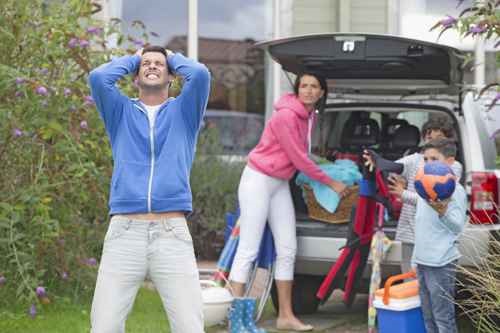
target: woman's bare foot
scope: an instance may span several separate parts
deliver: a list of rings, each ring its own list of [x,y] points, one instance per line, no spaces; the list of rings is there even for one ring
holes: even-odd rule
[[[292,318],[278,318],[276,324],[276,328],[279,330],[283,330],[301,332],[311,331],[313,330],[313,326],[302,323],[299,319],[295,317],[290,317]]]

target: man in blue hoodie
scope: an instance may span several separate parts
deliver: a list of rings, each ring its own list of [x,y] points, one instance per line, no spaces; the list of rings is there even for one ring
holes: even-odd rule
[[[201,291],[191,236],[184,215],[192,210],[192,198],[189,179],[198,133],[209,95],[210,76],[207,68],[203,65],[157,46],[150,46],[138,51],[135,55],[119,57],[93,70],[89,76],[91,92],[104,123],[111,144],[114,163],[109,202],[111,221],[105,238],[92,306],[91,321],[93,333],[120,333],[125,331],[125,322],[138,290],[146,276],[150,277],[159,292],[173,332],[203,332],[203,321]],[[139,91],[139,99],[132,99],[122,94],[116,86],[118,80],[129,74],[136,75]],[[172,72],[183,77],[183,89],[177,98],[167,96]]]

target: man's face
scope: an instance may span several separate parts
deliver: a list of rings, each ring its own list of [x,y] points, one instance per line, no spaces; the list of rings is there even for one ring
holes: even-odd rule
[[[166,61],[166,57],[160,52],[147,52],[141,56],[141,61],[138,76],[138,84],[140,88],[145,89],[163,89],[167,86],[169,79],[168,70],[168,66]]]
[[[451,157],[445,157],[441,152],[434,148],[428,148],[430,149],[426,149],[423,153],[424,155],[424,159],[425,163],[437,161],[449,164],[449,165],[453,164],[455,158]]]

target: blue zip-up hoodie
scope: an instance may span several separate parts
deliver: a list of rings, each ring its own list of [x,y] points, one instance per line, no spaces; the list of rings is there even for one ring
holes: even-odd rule
[[[140,213],[178,211],[192,211],[192,198],[189,179],[199,129],[207,103],[210,86],[210,76],[206,67],[179,54],[167,58],[169,68],[184,78],[184,84],[180,95],[174,99],[170,98],[159,108],[153,128],[150,127],[148,117],[140,101],[123,95],[116,86],[116,82],[127,74],[134,74],[139,67],[141,58],[137,55],[120,57],[100,66],[92,71],[89,76],[89,82],[93,99],[102,118],[111,143],[114,165],[110,191],[110,214]]]

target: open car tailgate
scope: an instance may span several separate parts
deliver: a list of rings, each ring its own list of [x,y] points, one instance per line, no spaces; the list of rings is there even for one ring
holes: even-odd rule
[[[256,46],[267,50],[273,59],[282,65],[284,70],[294,73],[309,72],[320,75],[329,80],[329,84],[337,91],[361,93],[382,93],[405,94],[418,92],[423,93],[441,93],[455,95],[459,93],[463,77],[462,63],[463,55],[460,51],[454,48],[438,44],[392,36],[384,35],[344,33],[335,34],[317,34],[273,40],[256,44]]]

